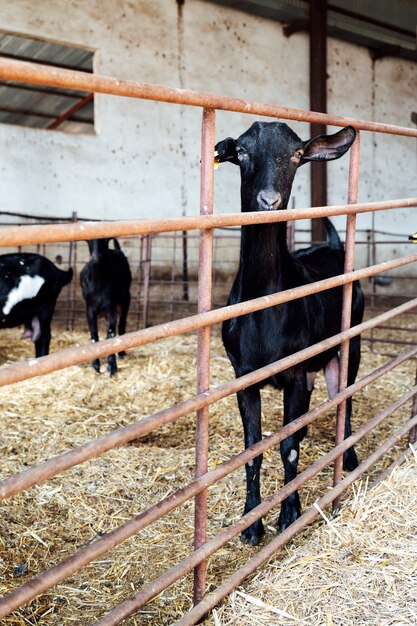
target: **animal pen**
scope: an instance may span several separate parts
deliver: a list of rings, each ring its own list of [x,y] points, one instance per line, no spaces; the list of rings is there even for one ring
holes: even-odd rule
[[[368,278],[416,262],[417,254],[408,255],[358,270],[353,270],[357,213],[417,206],[417,198],[357,203],[360,147],[360,131],[387,133],[417,138],[417,130],[189,91],[25,63],[0,60],[0,78],[5,79],[128,97],[139,98],[202,108],[201,159],[201,199],[199,216],[153,220],[95,222],[3,227],[0,233],[0,246],[7,247],[76,241],[99,237],[145,236],[161,233],[199,230],[198,314],[132,332],[117,338],[70,348],[44,357],[0,368],[0,386],[9,385],[111,354],[192,331],[198,331],[197,364],[197,394],[183,401],[75,447],[67,452],[2,480],[0,484],[1,499],[6,499],[74,467],[196,412],[195,479],[111,531],[81,547],[74,553],[5,595],[0,601],[0,616],[5,617],[89,564],[191,499],[195,500],[194,551],[96,621],[101,626],[119,624],[184,576],[194,570],[194,606],[175,623],[181,626],[195,624],[244,580],[318,515],[318,511],[331,505],[337,511],[342,493],[407,433],[411,442],[416,441],[417,421],[416,385],[364,424],[347,439],[343,440],[344,406],[347,398],[417,355],[417,345],[396,356],[347,388],[348,345],[350,339],[410,311],[417,306],[417,298],[390,309],[354,327],[350,327],[352,281]],[[358,132],[350,153],[348,205],[220,215],[213,214],[213,158],[216,109],[343,127],[351,124]],[[212,274],[213,229],[253,224],[270,223],[346,214],[345,271],[342,275],[235,305],[212,309]],[[285,427],[268,435],[257,444],[209,469],[209,407],[236,392],[339,344],[341,348],[341,370],[338,393]],[[336,335],[249,374],[210,388],[210,327],[222,321],[336,287],[343,286],[344,294],[341,332]],[[337,407],[335,447],[246,515],[211,538],[207,538],[207,489],[301,428],[312,423],[330,409]],[[207,593],[206,568],[208,559],[255,521],[279,505],[283,499],[332,463],[334,467],[333,487],[288,528],[257,551],[245,564]],[[412,418],[398,428],[351,473],[342,478],[342,454],[407,402],[412,402]],[[406,456],[404,450],[394,463],[399,464]],[[177,528],[172,538],[173,542],[182,529]]]

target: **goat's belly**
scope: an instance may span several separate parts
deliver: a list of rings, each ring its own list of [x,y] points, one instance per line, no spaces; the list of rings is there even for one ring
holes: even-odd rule
[[[306,368],[308,372],[317,372],[325,368],[326,366],[339,351],[339,345],[317,355],[313,357],[306,362]]]
[[[285,335],[285,341],[282,340],[283,333],[259,332],[259,328],[253,324],[247,325],[243,323],[227,328],[223,335],[224,344],[235,370],[237,376],[241,376],[267,366],[306,348],[310,345],[302,332]],[[324,368],[338,351],[338,346],[307,360],[306,362],[296,365],[276,374],[273,374],[257,385],[262,386],[271,384],[280,390],[293,380],[295,373],[300,366],[313,375]],[[319,335],[316,342],[326,338],[324,333]],[[267,330],[272,328],[268,325]]]
[[[11,328],[22,325],[26,324],[37,312],[37,308],[32,306],[25,306],[26,302],[27,303],[31,301],[27,301],[25,302],[16,304],[10,312],[6,316],[0,309],[0,328]]]
[[[238,358],[234,358],[234,355],[229,352],[229,355],[234,366],[237,376],[241,376],[269,366],[287,355],[281,354],[273,350],[259,349],[259,346],[253,345],[254,346],[242,345],[238,354]],[[263,386],[267,384],[271,384],[275,387],[281,389],[293,378],[293,372],[291,368],[272,375],[259,382],[259,386]]]

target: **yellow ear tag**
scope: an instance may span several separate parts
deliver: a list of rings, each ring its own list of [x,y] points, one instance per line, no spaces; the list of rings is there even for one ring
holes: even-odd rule
[[[216,170],[219,166],[220,164],[219,155],[218,151],[215,151],[214,154],[214,163],[213,161],[214,170]]]
[[[417,233],[414,234],[409,236],[408,238],[411,242],[416,243],[417,243]]]

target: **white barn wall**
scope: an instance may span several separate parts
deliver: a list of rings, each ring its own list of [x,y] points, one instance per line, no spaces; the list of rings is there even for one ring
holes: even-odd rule
[[[401,59],[389,57],[375,61],[371,59],[368,50],[348,43],[329,39],[329,52],[328,110],[332,113],[404,126],[411,126],[411,111],[416,110],[417,76],[417,64]],[[417,161],[416,140],[377,133],[361,132],[360,177],[358,199],[365,202],[417,196]],[[417,221],[414,208],[374,213],[374,225],[377,230],[395,233],[410,233],[417,229]],[[342,159],[328,166],[329,176],[329,204],[337,204],[340,200],[340,181],[347,180],[347,160]],[[396,256],[416,252],[412,244],[378,246],[376,262],[380,262]],[[372,214],[358,215],[357,224],[358,229],[370,229],[372,225]],[[366,246],[358,246],[356,252],[357,266],[366,264]],[[394,290],[401,291],[403,284],[395,282],[389,290],[385,287],[377,289],[381,293]],[[332,218],[339,229],[344,229],[345,217]],[[399,273],[417,273],[410,265],[408,268],[400,268]],[[392,236],[378,236],[380,240],[393,240]]]
[[[7,161],[2,164],[2,177],[8,210],[67,216],[75,209],[81,216],[107,219],[132,217],[158,213],[162,216],[170,215],[169,205],[179,205],[179,195],[176,184],[181,168],[178,160],[171,158],[170,149],[176,149],[175,135],[178,131],[178,119],[170,106],[99,95],[96,99],[97,135],[74,135],[0,125],[0,138],[7,146]],[[176,17],[176,4],[172,2],[135,3],[119,2],[72,2],[64,5],[57,0],[46,3],[38,0],[17,3],[3,2],[0,27],[7,25],[8,30],[96,50],[95,71],[104,74],[155,82],[155,74],[162,83],[177,84],[177,37],[172,35]],[[167,184],[156,183],[162,171]],[[168,130],[163,134],[157,131],[161,128]]]
[[[181,12],[175,0],[137,0],[133,2],[111,0],[71,1],[64,5],[57,0],[46,3],[39,0],[0,0],[0,28],[9,32],[48,39],[96,50],[95,71],[101,74],[210,92],[308,109],[308,36],[298,33],[287,40],[280,23],[221,7],[202,0],[186,0]],[[96,135],[72,135],[0,124],[0,138],[3,148],[0,160],[0,190],[4,210],[67,217],[75,210],[82,217],[109,219],[126,218],[164,217],[198,213],[199,202],[199,149],[201,110],[102,95],[95,96]],[[328,58],[329,112],[410,126],[410,112],[415,109],[415,90],[417,83],[417,64],[388,57],[373,63],[367,50],[341,41],[330,39]],[[415,177],[417,162],[415,140],[362,133],[360,200],[373,200],[417,195]],[[239,206],[238,169],[225,165],[216,172],[215,208],[218,212],[235,211]],[[329,164],[329,203],[340,203],[346,200],[348,158]],[[241,134],[254,118],[241,114],[218,112],[216,137]],[[409,210],[376,215],[376,227],[401,232],[415,229]],[[297,207],[309,206],[309,166],[300,169],[293,191]],[[293,123],[293,127],[303,137],[308,137],[308,125]],[[369,228],[371,216],[359,216],[359,227]],[[344,228],[344,218],[338,218],[337,227]]]

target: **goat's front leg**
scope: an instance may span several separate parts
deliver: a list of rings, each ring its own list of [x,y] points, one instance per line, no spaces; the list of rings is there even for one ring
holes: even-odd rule
[[[123,300],[120,306],[120,315],[118,329],[118,335],[122,335],[126,333],[126,327],[127,315],[129,310],[130,302],[130,294],[128,293]],[[122,351],[118,353],[119,357],[123,359],[126,355],[126,351]]]
[[[245,449],[261,440],[262,435],[261,428],[261,413],[260,390],[253,387],[250,387],[237,393],[237,398],[240,412],[243,424],[245,441]],[[247,489],[244,515],[260,504],[261,500],[260,493],[260,472],[262,461],[262,454],[245,464]],[[256,546],[260,541],[264,533],[263,522],[259,519],[241,533],[242,542],[243,541]]]
[[[116,333],[116,317],[117,317],[115,309],[111,309],[108,313],[108,319],[107,338],[111,338],[115,337]],[[110,354],[108,357],[108,371],[111,377],[117,373],[116,354]]]
[[[288,424],[309,410],[311,391],[309,391],[307,384],[307,378],[305,372],[301,371],[296,373],[294,379],[284,387],[284,425]],[[284,468],[284,483],[287,484],[296,477],[299,457],[299,445],[305,434],[305,428],[304,428],[283,440],[280,445],[280,450]],[[282,503],[278,524],[278,531],[281,532],[293,523],[301,514],[301,509],[299,496],[297,491],[293,491]]]
[[[90,332],[91,339],[94,343],[99,340],[98,331],[97,316],[94,310],[87,306],[87,319]],[[97,358],[92,361],[92,366],[96,372],[100,373],[100,360]]]

